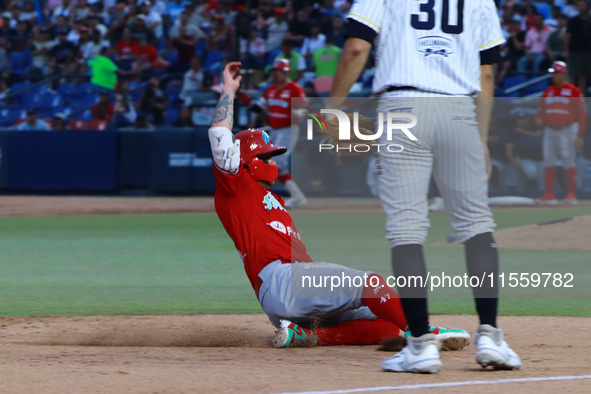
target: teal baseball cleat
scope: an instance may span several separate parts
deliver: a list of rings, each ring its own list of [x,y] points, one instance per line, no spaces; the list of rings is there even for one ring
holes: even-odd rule
[[[316,345],[317,339],[311,330],[302,327],[288,320],[280,320],[280,326],[271,342],[273,346],[277,348],[296,347],[311,347]]]
[[[448,328],[433,326],[429,326],[429,333],[434,334],[438,345],[438,348],[442,350],[455,351],[461,350],[470,343],[470,334],[465,330],[454,328]],[[405,338],[407,339],[411,336],[411,332],[409,331],[407,326],[405,329]]]

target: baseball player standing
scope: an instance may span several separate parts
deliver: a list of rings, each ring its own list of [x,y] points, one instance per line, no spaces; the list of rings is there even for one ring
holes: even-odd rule
[[[586,126],[586,116],[585,103],[580,90],[575,86],[566,82],[567,64],[561,61],[556,61],[548,71],[552,74],[552,85],[545,90],[539,106],[537,122],[545,125],[543,139],[543,156],[545,171],[545,183],[546,189],[544,195],[538,199],[538,203],[551,205],[557,203],[554,191],[554,183],[556,171],[556,163],[558,158],[562,160],[562,165],[566,172],[568,190],[565,199],[566,204],[578,204],[575,192],[577,172],[576,163],[576,153],[583,145],[583,137]]]
[[[266,132],[254,129],[244,130],[233,136],[233,102],[240,83],[239,62],[227,63],[223,75],[223,91],[215,110],[210,128],[208,132],[214,161],[213,167],[216,180],[215,209],[225,229],[232,239],[243,263],[247,275],[262,307],[271,322],[279,330],[272,343],[276,347],[286,347],[305,340],[307,345],[358,345],[377,344],[383,339],[395,337],[407,324],[397,294],[380,275],[329,263],[313,262],[290,215],[286,210],[282,198],[271,191],[278,176],[278,169],[274,160],[287,151],[285,147],[274,145]],[[468,343],[469,335],[465,330],[430,327],[440,345],[450,350],[459,350]],[[357,285],[352,285],[356,280],[328,289],[326,285],[319,295],[314,289],[303,285],[305,277],[315,278],[313,283],[318,284],[327,273],[333,277],[366,278]]]
[[[387,238],[390,242],[393,269],[396,277],[420,276],[426,281],[427,274],[422,248],[429,227],[427,193],[431,172],[445,201],[453,229],[464,246],[469,276],[490,274],[496,279],[498,270],[498,252],[492,233],[495,226],[488,203],[488,176],[490,166],[486,142],[493,99],[481,100],[476,111],[473,98],[481,91],[483,97],[493,97],[492,64],[500,59],[499,46],[504,40],[493,0],[421,0],[380,1],[358,0],[348,15],[347,37],[336,73],[328,104],[328,108],[339,108],[362,70],[375,40],[377,49],[376,70],[372,91],[379,96],[378,113],[411,112],[419,121],[411,131],[418,140],[414,142],[402,133],[393,133],[390,140],[383,134],[380,142],[404,145],[404,150],[396,154],[380,149],[380,198],[386,214]],[[426,287],[398,287],[402,304],[412,335],[403,351],[381,363],[384,371],[403,372],[437,373],[442,365],[433,336],[429,331]],[[496,281],[472,289],[480,322],[475,338],[477,363],[485,367],[490,365],[497,369],[518,369],[522,362],[503,339],[503,331],[497,327],[498,287]]]
[[[292,127],[292,116],[299,117],[298,109],[306,104],[305,94],[303,88],[289,78],[290,70],[289,60],[276,58],[271,73],[273,84],[266,89],[258,102],[253,106],[253,110],[258,111],[266,108],[271,129],[270,137],[278,146],[285,146],[289,148],[288,154],[276,159],[279,170],[279,179],[284,185],[292,198],[285,202],[287,207],[300,206],[307,203],[307,198],[292,179],[289,169],[289,162],[291,150],[295,147],[298,138],[299,130],[296,126]],[[294,107],[292,109],[292,98],[297,98]]]

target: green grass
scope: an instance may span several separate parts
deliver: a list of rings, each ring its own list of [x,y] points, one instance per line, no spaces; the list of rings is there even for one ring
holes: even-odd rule
[[[54,315],[201,313],[252,313],[261,311],[232,243],[214,213],[186,214],[70,216],[35,218],[0,218],[0,316]],[[328,261],[389,275],[389,248],[384,236],[384,218],[382,214],[299,213],[295,220],[310,253],[318,261]],[[534,298],[527,294],[513,294],[518,298],[501,300],[501,313],[516,315],[552,315],[591,316],[591,304],[582,291],[591,280],[585,267],[591,260],[587,252],[501,250],[502,266],[512,272],[541,272],[550,269],[564,272],[564,267],[580,270],[574,281],[578,292],[558,294],[548,292]],[[464,266],[462,248],[430,243],[445,238],[450,231],[445,213],[431,214],[432,225],[426,251],[430,269],[460,274]],[[504,210],[494,213],[500,228],[535,223],[567,216],[590,214],[589,210],[575,208]],[[430,300],[431,312],[436,313],[474,313],[469,291],[459,295]]]

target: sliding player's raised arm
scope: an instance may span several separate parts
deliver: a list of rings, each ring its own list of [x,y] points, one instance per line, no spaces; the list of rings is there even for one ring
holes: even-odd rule
[[[241,62],[230,62],[226,66],[223,72],[223,87],[220,99],[215,109],[212,119],[211,126],[208,133],[214,161],[218,169],[227,172],[234,173],[238,171],[240,160],[240,141],[236,141],[231,131],[233,127],[234,107],[234,100],[236,92],[240,86],[241,76],[238,76]]]

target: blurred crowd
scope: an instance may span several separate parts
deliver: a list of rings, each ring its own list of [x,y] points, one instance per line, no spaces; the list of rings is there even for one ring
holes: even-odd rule
[[[226,60],[240,59],[247,74],[245,87],[256,89],[268,80],[269,70],[276,57],[288,59],[291,66],[291,79],[299,82],[310,96],[329,90],[344,41],[344,22],[354,0],[169,0],[0,0],[0,101],[4,106],[13,103],[19,84],[48,80],[49,91],[61,93],[59,86],[65,83],[91,84],[93,90],[83,92],[95,94],[98,99],[91,112],[93,119],[103,120],[113,127],[150,127],[175,124],[191,126],[194,105],[200,101],[202,93],[219,83],[219,74]],[[496,83],[501,86],[508,75],[516,73],[531,76],[543,73],[553,60],[566,60],[569,64],[570,78],[583,92],[587,92],[587,78],[591,70],[591,23],[589,3],[584,0],[496,0],[507,43],[503,47],[503,61],[496,66]],[[371,86],[371,63],[362,83],[366,90]],[[76,95],[65,99],[77,105]]]
[[[255,74],[258,84],[267,78],[270,65],[277,56],[288,59],[292,66],[292,79],[300,80],[306,71],[315,71],[316,76],[333,76],[343,42],[343,20],[352,5],[352,0],[296,1],[253,0],[248,2],[229,0],[106,0],[102,1],[90,0],[0,0],[0,99],[6,105],[11,103],[10,97],[23,82],[51,81],[49,91],[56,92],[60,84],[90,82],[96,89],[91,92],[101,97],[92,109],[92,119],[105,119],[118,127],[131,126],[140,121],[149,127],[165,124],[167,117],[163,115],[168,106],[175,106],[179,113],[178,124],[189,123],[185,116],[194,102],[195,94],[216,84],[224,62],[230,59],[241,59],[245,70]],[[130,84],[132,90],[139,86],[146,89],[135,97],[129,94]]]
[[[501,86],[504,79],[510,71],[521,73],[537,73],[545,71],[553,61],[558,60],[566,61],[569,66],[569,72],[571,80],[583,93],[587,92],[588,84],[587,78],[591,72],[591,23],[589,2],[585,0],[506,0],[500,4],[499,10],[502,26],[507,42],[503,49],[503,62],[499,65],[496,77],[496,83]]]

